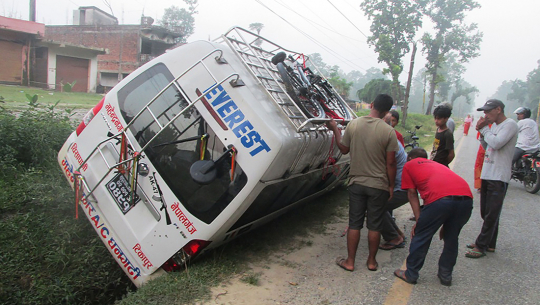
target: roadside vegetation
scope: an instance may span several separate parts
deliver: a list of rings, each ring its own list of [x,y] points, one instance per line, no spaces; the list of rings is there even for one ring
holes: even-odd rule
[[[415,113],[409,113],[405,126],[402,125],[400,121],[396,128],[404,137],[405,144],[411,142],[410,135],[407,131],[413,131],[416,125],[423,125],[417,132],[418,140],[419,145],[427,151],[431,151],[435,133],[436,131],[436,127],[434,123],[433,115],[426,115]],[[360,110],[357,115],[363,116],[369,114],[369,110]],[[456,128],[462,123],[461,120],[456,120],[455,118]]]
[[[94,94],[74,92],[61,92],[46,90],[38,88],[20,86],[0,85],[0,96],[3,97],[3,103],[0,103],[1,107],[11,110],[21,110],[25,109],[29,101],[26,95],[33,96],[37,95],[37,99],[41,105],[53,105],[58,102],[57,109],[67,109],[71,108],[76,109],[89,109],[96,105],[104,96],[100,94]]]
[[[123,272],[119,269],[85,219],[75,220],[75,205],[72,192],[61,172],[56,159],[57,152],[74,128],[69,119],[69,112],[59,111],[53,106],[43,106],[36,102],[32,102],[15,113],[2,107],[0,111],[0,176],[0,260],[2,264],[0,271],[0,302],[4,304],[104,304],[111,303],[125,294],[131,284],[124,279]]]
[[[7,95],[2,90],[0,101],[0,195],[0,260],[2,264],[0,271],[0,304],[154,304],[158,303],[187,304],[209,299],[211,288],[236,277],[249,284],[258,285],[260,275],[249,269],[249,261],[263,259],[271,261],[276,253],[293,251],[313,244],[312,235],[324,233],[326,225],[336,217],[344,217],[347,205],[347,192],[343,187],[310,203],[293,210],[267,225],[241,236],[227,244],[207,253],[188,266],[186,270],[161,277],[136,290],[106,249],[82,213],[79,219],[75,219],[75,205],[73,192],[64,177],[56,159],[57,152],[77,123],[70,118],[73,110],[57,96],[51,100],[40,98],[49,94],[45,90],[6,86],[12,89]],[[432,116],[411,114],[405,128],[399,130],[406,136],[405,130],[411,130],[415,124],[425,125],[418,133],[425,148],[430,148],[434,126]],[[78,95],[63,93],[62,98],[70,97],[85,108],[92,108],[102,97],[98,95]],[[11,107],[10,102],[17,102],[21,106]]]

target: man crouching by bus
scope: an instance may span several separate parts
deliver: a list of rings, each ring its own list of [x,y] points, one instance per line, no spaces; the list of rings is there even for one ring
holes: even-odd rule
[[[452,273],[458,254],[458,238],[462,228],[470,218],[473,207],[472,193],[467,182],[447,167],[431,160],[428,160],[426,151],[420,148],[416,148],[409,153],[407,162],[404,167],[402,177],[402,188],[407,190],[409,200],[417,223],[412,227],[411,233],[412,237],[408,256],[406,262],[406,270],[397,269],[393,274],[408,283],[415,285],[419,276],[419,272],[423,265],[434,234],[442,226],[440,234],[444,242],[444,247],[439,260],[438,276],[442,285],[451,286]],[[420,211],[418,192],[424,201],[424,208]]]

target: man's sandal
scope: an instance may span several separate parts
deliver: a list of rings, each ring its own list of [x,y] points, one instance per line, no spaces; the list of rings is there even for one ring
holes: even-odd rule
[[[487,255],[486,254],[486,253],[481,252],[472,250],[470,250],[465,253],[465,255],[466,257],[471,258],[480,258]]]
[[[473,243],[471,244],[467,244],[466,247],[470,249],[473,249],[477,246]],[[487,250],[485,251],[490,252],[495,252],[495,248],[487,248]]]
[[[405,274],[405,270],[398,269],[394,271],[394,275],[404,281],[410,284],[416,284],[417,282],[416,280],[412,280],[408,278],[407,277]]]

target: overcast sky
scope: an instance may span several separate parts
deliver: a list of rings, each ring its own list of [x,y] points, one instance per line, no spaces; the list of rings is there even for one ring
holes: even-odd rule
[[[195,33],[187,41],[214,39],[234,26],[248,27],[250,23],[259,22],[265,24],[261,35],[288,49],[307,54],[319,52],[326,63],[339,66],[346,72],[357,70],[364,72],[371,67],[384,68],[377,61],[377,56],[366,42],[366,38],[370,33],[369,29],[370,23],[359,8],[360,0],[199,0],[197,11]],[[481,56],[466,64],[467,70],[463,79],[479,88],[480,92],[476,100],[476,104],[481,104],[496,91],[497,87],[505,80],[526,79],[527,74],[538,66],[537,62],[540,58],[540,35],[536,32],[540,27],[540,0],[477,0],[483,7],[468,13],[467,22],[477,22],[484,36],[480,51]],[[175,5],[185,7],[185,2],[178,0],[108,0],[112,7],[112,11],[121,24],[138,24],[142,14],[153,17],[157,22],[161,17],[165,8]],[[37,21],[47,24],[71,24],[73,13],[79,6],[95,6],[111,14],[104,0],[37,0]],[[28,20],[28,1],[14,0],[0,0],[0,15]],[[422,68],[425,62],[423,53],[417,52],[415,73]],[[419,30],[418,38],[426,31],[434,32],[426,26]],[[405,56],[405,72],[408,71],[410,56]],[[403,72],[402,82],[406,81],[406,76]]]

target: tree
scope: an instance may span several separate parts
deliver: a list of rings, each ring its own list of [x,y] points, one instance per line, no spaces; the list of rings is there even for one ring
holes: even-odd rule
[[[444,80],[439,75],[438,70],[450,54],[454,54],[460,63],[464,63],[475,57],[480,56],[478,52],[483,35],[477,28],[476,22],[469,25],[464,23],[465,13],[481,6],[473,0],[455,0],[451,1],[435,0],[416,0],[420,7],[424,15],[428,17],[434,23],[436,34],[425,33],[422,38],[423,51],[426,55],[427,62],[426,67],[430,76],[430,88],[429,103],[425,114],[430,114],[435,100],[435,91],[438,84]]]
[[[174,5],[168,8],[166,8],[163,16],[159,23],[162,26],[173,32],[176,32],[182,34],[182,37],[175,42],[186,42],[188,37],[194,33],[195,25],[194,27],[195,22],[194,15],[198,13],[196,10],[197,4],[197,0],[182,0],[188,5],[188,9],[178,7]]]
[[[350,72],[343,76],[347,81],[352,82],[352,86],[349,90],[349,99],[356,99],[358,90],[362,89],[368,82],[374,79],[387,79],[387,76],[383,74],[382,70],[374,67],[372,67],[366,70],[364,75],[361,71],[354,70]]]
[[[324,62],[320,53],[313,53],[308,56],[309,60],[308,62],[307,60],[307,66],[311,68],[315,67],[318,69],[313,70],[314,72],[318,70],[321,72],[322,76],[327,77],[329,76],[331,71],[330,72],[331,67]]]
[[[528,91],[529,100],[528,107],[534,112],[531,117],[535,117],[538,113],[538,107],[540,107],[540,60],[537,61],[538,67],[529,73],[527,77]],[[537,120],[538,122],[538,117]]]
[[[537,68],[528,73],[526,81],[518,79],[511,81],[504,81],[498,88],[496,93],[490,98],[496,98],[502,100],[506,105],[506,109],[512,110],[522,106],[527,107],[531,109],[533,118],[537,116],[540,99],[540,61],[539,59]]]
[[[463,117],[467,113],[469,113],[474,103],[474,99],[479,91],[475,86],[471,86],[468,82],[463,81],[462,83],[461,81],[452,94],[450,100],[453,107],[453,115],[456,117]]]
[[[448,101],[452,89],[457,90],[460,85],[462,80],[462,76],[466,69],[453,54],[450,54],[445,62],[441,64],[441,67],[439,71],[439,76],[440,82],[438,86],[436,91],[441,99],[444,101]]]
[[[505,109],[510,110],[516,109],[518,107],[523,105],[523,103],[518,101],[521,99],[520,95],[525,92],[515,87],[525,83],[518,79],[515,80],[507,80],[503,81],[501,85],[500,84],[496,91],[493,95],[488,98],[493,99],[498,99],[502,101],[505,105]],[[519,90],[521,93],[514,92],[513,87]]]
[[[403,64],[402,59],[410,50],[410,45],[413,40],[417,30],[421,25],[421,13],[418,9],[417,4],[408,0],[364,0],[360,6],[369,20],[373,20],[370,28],[372,35],[368,37],[368,43],[375,47],[375,50],[378,54],[378,61],[383,62],[388,66],[382,71],[386,74],[390,74],[393,82],[393,86],[392,95],[395,101],[400,101],[401,97],[399,87],[399,77],[403,69]]]
[[[253,31],[256,31],[259,36],[261,31],[264,27],[264,24],[260,23],[252,23],[249,25],[249,29]],[[261,45],[263,41],[260,39],[258,37],[254,43],[255,45],[259,46]]]
[[[507,99],[510,100],[517,101],[520,105],[524,105],[525,103],[528,99],[528,87],[526,82],[522,80],[516,79],[513,83],[511,87],[512,91],[507,94]]]
[[[385,79],[374,79],[368,82],[364,88],[357,91],[357,96],[360,101],[371,103],[375,98],[379,94],[384,94],[382,93],[388,94],[392,91],[393,83],[392,81]]]
[[[339,68],[332,71],[332,72],[329,79],[328,80],[330,83],[334,88],[343,98],[347,98],[349,94],[349,91],[353,84],[353,82],[348,82],[345,78],[340,76],[339,72]],[[337,66],[334,67],[337,68]]]

